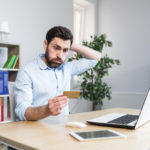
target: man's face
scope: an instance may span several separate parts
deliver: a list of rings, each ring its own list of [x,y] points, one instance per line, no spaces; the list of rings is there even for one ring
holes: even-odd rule
[[[59,67],[65,60],[68,53],[69,47],[70,49],[70,44],[71,44],[70,40],[64,40],[60,38],[55,37],[47,46],[47,41],[44,42],[44,46],[46,50],[45,55],[46,64],[50,67],[53,68]]]

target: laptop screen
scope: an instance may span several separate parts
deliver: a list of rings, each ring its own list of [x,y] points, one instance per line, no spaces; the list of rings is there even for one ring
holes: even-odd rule
[[[148,90],[145,100],[143,103],[140,114],[139,113],[139,117],[136,123],[136,127],[134,128],[137,128],[145,123],[150,120],[150,114],[149,116],[150,112],[150,90]]]

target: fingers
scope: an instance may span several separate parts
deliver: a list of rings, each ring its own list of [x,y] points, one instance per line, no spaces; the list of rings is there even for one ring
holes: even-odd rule
[[[68,104],[67,103],[59,104],[61,103],[56,104],[52,103],[50,103],[49,108],[52,113],[60,112],[61,114],[63,107],[64,107]]]
[[[65,107],[67,105],[68,101],[67,97],[65,96],[60,95],[60,96],[55,97],[52,99],[48,101],[48,103],[49,111],[50,111],[52,115],[57,115],[61,113],[64,106]]]

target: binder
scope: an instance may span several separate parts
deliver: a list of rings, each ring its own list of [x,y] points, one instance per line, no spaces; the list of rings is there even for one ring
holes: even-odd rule
[[[4,71],[3,74],[3,94],[8,94],[8,71]]]
[[[4,83],[2,82],[4,82],[3,77],[3,71],[0,71],[0,94],[3,94],[3,90],[4,92],[3,87]]]
[[[3,95],[8,94],[8,71],[0,71],[0,95]]]

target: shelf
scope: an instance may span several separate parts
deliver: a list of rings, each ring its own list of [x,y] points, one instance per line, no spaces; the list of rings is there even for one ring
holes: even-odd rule
[[[8,121],[0,121],[0,124],[12,122],[11,120],[6,120]]]
[[[10,95],[6,94],[1,95],[0,93],[0,97],[10,97],[8,96]]]
[[[14,46],[15,47],[19,47],[19,44],[7,43],[0,42],[0,46],[3,47],[10,47]]]
[[[19,71],[19,69],[14,68],[14,69],[2,68],[0,68],[0,71]]]

